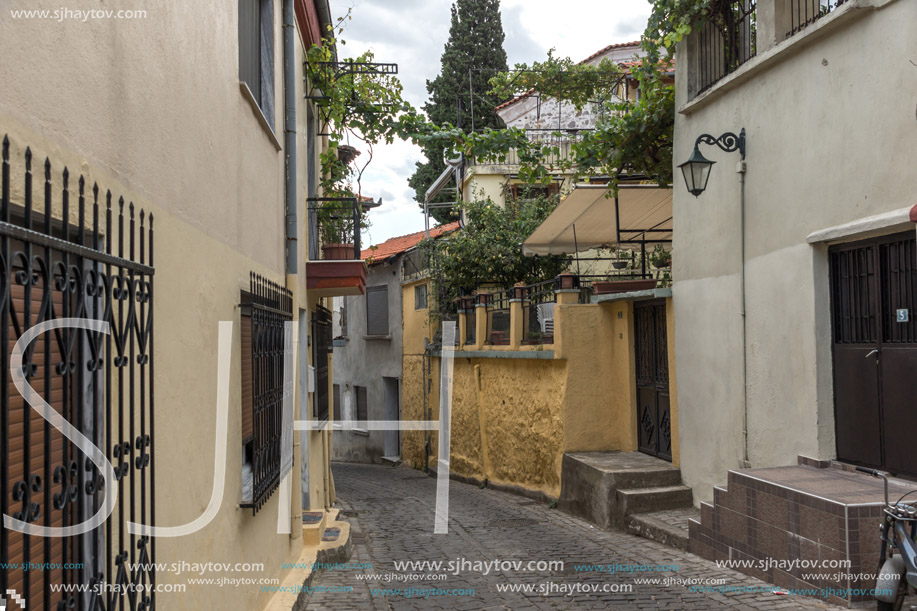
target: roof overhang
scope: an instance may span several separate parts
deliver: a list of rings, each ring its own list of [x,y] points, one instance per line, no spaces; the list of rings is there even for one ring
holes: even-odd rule
[[[571,254],[596,248],[650,242],[671,242],[673,226],[672,215],[672,188],[653,185],[619,184],[617,197],[609,196],[609,188],[605,185],[577,184],[548,217],[523,243],[523,251],[525,255]]]

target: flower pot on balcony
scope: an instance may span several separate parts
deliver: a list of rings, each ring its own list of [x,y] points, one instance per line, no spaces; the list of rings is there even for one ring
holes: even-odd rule
[[[593,283],[593,294],[608,294],[629,292],[636,291],[651,290],[656,288],[657,283],[657,279],[642,279],[638,280],[606,281],[597,281]]]
[[[630,262],[628,261],[613,261],[612,264],[613,268],[619,270],[626,269],[628,266]]]
[[[322,247],[323,260],[354,260],[354,244],[330,243],[332,244],[324,244]]]

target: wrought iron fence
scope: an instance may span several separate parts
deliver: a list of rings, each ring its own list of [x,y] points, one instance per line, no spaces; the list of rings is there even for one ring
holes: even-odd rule
[[[472,296],[462,296],[459,301],[459,315],[464,317],[465,323],[465,345],[471,345],[476,343],[476,313],[475,298]]]
[[[557,285],[557,279],[553,279],[522,287],[518,287],[521,291],[523,319],[523,344],[551,344],[554,340],[554,311],[556,300],[555,289]]]
[[[512,296],[512,289],[479,295],[479,298],[483,298],[486,305],[487,319],[487,335],[484,342],[491,345],[508,345],[510,341],[511,320],[510,303]]]
[[[122,526],[128,521],[155,524],[153,344],[153,217],[125,202],[95,185],[89,186],[82,175],[74,182],[65,166],[59,176],[45,158],[40,196],[34,196],[32,150],[24,150],[21,200],[11,199],[11,142],[3,137],[0,185],[0,418],[0,512],[23,522],[43,527],[65,527],[83,523],[103,507],[105,486],[117,487],[118,501],[111,518],[89,535],[54,538],[29,535],[13,528],[0,528],[0,556],[4,563],[48,564],[56,569],[29,572],[0,565],[0,592],[16,591],[28,609],[147,609],[155,607],[155,544],[149,537],[131,534]],[[22,361],[25,381],[80,434],[104,451],[114,468],[115,481],[106,481],[94,463],[58,428],[35,412],[15,388],[10,371],[11,347],[27,333],[45,322],[58,328],[36,336],[25,348]],[[110,333],[53,323],[68,318],[101,321],[109,325]],[[52,585],[88,585],[85,593],[52,591]],[[36,199],[41,199],[41,211],[36,211]]]
[[[827,15],[840,6],[846,3],[847,0],[789,0],[789,10],[790,28],[786,35],[787,38],[799,32],[819,19]]]
[[[309,222],[311,228],[309,248],[309,260],[360,260],[361,254],[362,207],[358,202],[357,198],[349,197],[308,198]]]
[[[279,485],[281,473],[281,449],[284,379],[284,351],[285,323],[292,320],[292,293],[287,289],[259,275],[250,273],[250,292],[243,296],[242,313],[251,317],[251,342],[253,439],[252,452],[253,489],[251,501],[243,504],[256,513]]]
[[[722,0],[710,15],[708,20],[699,31],[697,72],[698,80],[698,93],[705,91],[721,79],[736,70],[756,54],[756,0]]]

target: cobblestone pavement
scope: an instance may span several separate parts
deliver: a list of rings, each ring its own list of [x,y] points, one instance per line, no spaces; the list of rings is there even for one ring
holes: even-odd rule
[[[718,568],[713,562],[620,532],[609,532],[530,499],[456,482],[450,488],[450,534],[433,535],[435,480],[411,469],[337,463],[333,467],[336,489],[345,517],[351,522],[354,535],[352,563],[360,563],[364,568],[324,570],[315,575],[307,609],[454,609],[458,610],[503,609],[522,611],[537,609],[836,609],[814,599],[735,589],[769,587],[765,583],[733,571]],[[472,570],[448,573],[446,580],[432,579],[430,569],[395,569],[395,561],[461,561],[564,561],[563,569],[526,572],[505,567],[485,575]],[[676,566],[677,570],[630,576],[621,572],[576,572],[574,564]],[[726,594],[716,591],[694,592],[673,580],[712,579],[734,590]],[[669,584],[639,584],[635,581],[648,577],[669,580]],[[598,592],[569,594],[563,589],[599,587]],[[391,581],[392,573],[403,579],[417,573],[425,575],[415,581]],[[528,592],[499,591],[508,586],[533,589]]]

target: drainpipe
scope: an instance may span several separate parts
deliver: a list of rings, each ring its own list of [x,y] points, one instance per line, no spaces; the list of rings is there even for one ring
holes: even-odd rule
[[[297,231],[298,226],[296,193],[297,189],[296,170],[296,146],[295,63],[294,47],[295,33],[295,20],[293,0],[283,0],[282,12],[283,18],[283,47],[284,129],[285,176],[286,248],[286,274],[298,274],[298,254]]]
[[[747,329],[746,306],[746,281],[745,226],[745,185],[746,163],[743,158],[737,163],[736,170],[739,175],[740,185],[740,222],[741,268],[741,307],[743,352],[742,356],[743,374],[743,468],[750,468],[751,464],[749,459],[748,442],[748,399],[747,394],[748,382],[747,359]]]
[[[293,0],[283,0],[282,7],[283,77],[284,105],[285,206],[286,285],[294,297],[294,304],[298,302],[298,247],[297,234],[298,230],[297,189],[295,78],[295,17]],[[290,539],[299,539],[302,535],[302,519],[301,478],[293,476],[297,471],[294,466],[299,462],[302,468],[306,468],[297,457],[300,451],[300,432],[293,430],[293,452],[294,468],[291,474],[290,516],[291,524]],[[298,419],[299,415],[294,408],[294,418]],[[294,305],[294,316],[297,309]],[[297,336],[293,341],[299,341]]]

